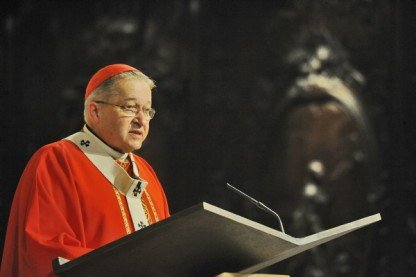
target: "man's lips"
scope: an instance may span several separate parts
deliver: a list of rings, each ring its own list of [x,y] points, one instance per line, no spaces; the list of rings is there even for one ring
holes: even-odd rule
[[[142,136],[143,135],[142,131],[138,130],[130,130],[129,133],[135,135]]]

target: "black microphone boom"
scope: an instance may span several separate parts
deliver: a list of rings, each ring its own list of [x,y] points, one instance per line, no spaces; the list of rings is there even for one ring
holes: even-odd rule
[[[271,209],[269,208],[261,202],[256,200],[228,183],[226,183],[227,188],[231,189],[233,191],[243,197],[247,199],[261,209],[271,214],[277,218],[279,222],[282,233],[285,233],[282,222],[279,215]]]

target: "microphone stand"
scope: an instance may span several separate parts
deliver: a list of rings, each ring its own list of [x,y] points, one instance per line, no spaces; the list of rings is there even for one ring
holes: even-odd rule
[[[245,198],[254,204],[259,208],[271,214],[277,218],[278,219],[281,231],[285,234],[284,228],[281,220],[279,215],[271,209],[261,202],[256,200],[228,183],[226,183],[227,188],[228,188],[241,196]]]

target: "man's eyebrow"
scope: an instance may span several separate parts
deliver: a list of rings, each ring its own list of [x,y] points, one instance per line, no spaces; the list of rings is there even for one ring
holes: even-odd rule
[[[128,101],[132,100],[136,100],[136,98],[132,97],[130,98],[124,98],[122,99]]]
[[[136,101],[137,99],[133,97],[128,97],[130,98],[123,98],[124,101]],[[150,100],[146,103],[150,104],[153,102]]]

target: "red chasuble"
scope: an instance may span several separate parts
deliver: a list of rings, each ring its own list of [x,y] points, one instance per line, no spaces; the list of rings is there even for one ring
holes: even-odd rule
[[[134,230],[125,197],[116,191],[109,182],[76,145],[69,141],[64,140],[41,147],[30,160],[21,177],[14,199],[10,215],[3,254],[0,276],[44,276],[53,275],[51,263],[57,256],[69,259],[73,259],[119,238]],[[140,177],[149,183],[141,197],[150,223],[167,218],[169,214],[167,202],[163,189],[154,171],[146,161],[135,155],[135,160],[140,173]]]

